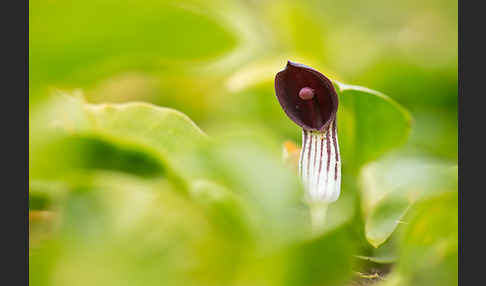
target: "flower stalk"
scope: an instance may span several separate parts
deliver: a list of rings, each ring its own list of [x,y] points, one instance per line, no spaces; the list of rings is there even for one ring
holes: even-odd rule
[[[311,226],[312,232],[317,234],[321,232],[323,229],[325,225],[328,208],[329,204],[325,202],[323,203],[314,203],[309,205],[310,211],[311,222]]]

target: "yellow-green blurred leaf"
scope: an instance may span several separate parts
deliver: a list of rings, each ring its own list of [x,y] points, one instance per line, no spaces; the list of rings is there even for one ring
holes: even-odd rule
[[[29,28],[29,80],[33,86],[57,83],[66,84],[83,84],[118,71],[129,69],[161,69],[163,61],[202,60],[214,58],[233,49],[237,43],[237,38],[211,15],[165,1],[115,1],[111,0],[95,1],[45,1],[35,0],[30,3]]]

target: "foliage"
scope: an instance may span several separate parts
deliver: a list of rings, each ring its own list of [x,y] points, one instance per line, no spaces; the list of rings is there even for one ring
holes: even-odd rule
[[[378,268],[383,285],[456,285],[457,275],[457,128],[456,123],[457,63],[456,45],[442,43],[456,41],[456,5],[451,1],[421,3],[373,1],[366,4],[353,0],[336,3],[317,1],[198,1],[53,1],[35,0],[30,2],[29,41],[29,188],[30,232],[29,276],[30,285],[350,285]],[[295,166],[302,131],[284,115],[275,97],[273,79],[289,60],[306,63],[333,79],[339,97],[338,130],[342,161],[342,196],[330,206],[325,229],[318,233],[311,232],[308,206],[302,200],[303,191]]]

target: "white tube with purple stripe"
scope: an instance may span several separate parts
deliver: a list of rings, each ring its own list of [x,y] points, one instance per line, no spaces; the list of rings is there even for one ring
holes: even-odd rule
[[[336,119],[329,123],[329,127],[325,132],[303,130],[302,141],[302,149],[299,162],[299,172],[303,182],[306,192],[306,201],[313,202],[332,203],[338,199],[340,194],[341,178],[341,164],[337,134]]]

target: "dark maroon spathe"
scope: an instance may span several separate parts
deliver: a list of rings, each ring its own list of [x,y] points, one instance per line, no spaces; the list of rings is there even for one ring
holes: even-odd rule
[[[284,111],[290,119],[307,131],[318,131],[323,132],[327,131],[330,123],[335,119],[338,106],[338,96],[331,81],[325,76],[319,72],[307,66],[300,64],[288,61],[285,69],[277,73],[275,80],[275,89],[277,98]]]

